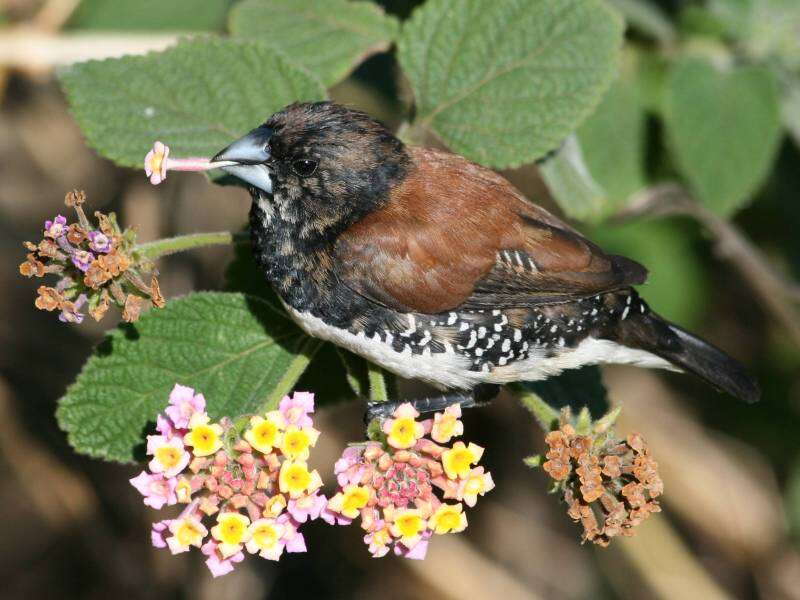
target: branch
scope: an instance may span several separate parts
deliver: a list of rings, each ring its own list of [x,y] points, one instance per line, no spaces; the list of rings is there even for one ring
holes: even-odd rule
[[[178,41],[178,35],[174,33],[151,33],[141,34],[119,33],[94,33],[52,34],[29,26],[22,25],[0,31],[0,68],[8,67],[35,72],[48,71],[57,66],[61,66],[92,59],[101,59],[133,54],[143,54],[151,51],[162,50]]]
[[[800,286],[776,272],[765,256],[745,235],[736,225],[710,211],[694,199],[688,191],[678,184],[666,183],[649,188],[634,196],[628,208],[616,216],[615,220],[626,220],[640,216],[655,216],[682,215],[691,217],[702,224],[714,238],[718,256],[731,262],[758,295],[773,317],[784,326],[796,343],[800,346],[800,316],[792,302],[800,302]]]

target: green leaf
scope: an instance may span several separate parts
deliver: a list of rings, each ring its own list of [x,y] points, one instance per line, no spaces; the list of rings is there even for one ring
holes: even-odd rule
[[[98,348],[60,402],[57,412],[58,423],[68,434],[69,442],[78,452],[110,460],[133,461],[158,412],[165,408],[171,388],[177,383],[192,387],[205,395],[209,414],[214,419],[273,408],[284,394],[290,391],[320,344],[300,331],[281,309],[262,300],[241,294],[202,292],[171,301],[165,309],[149,311],[134,325],[124,325],[112,332]]]
[[[609,4],[621,13],[628,26],[653,38],[661,44],[670,44],[675,41],[676,33],[670,20],[657,5],[647,0],[608,0]]]
[[[576,136],[570,136],[554,156],[550,157],[539,166],[539,170],[551,194],[567,216],[579,220],[596,221],[607,211],[608,199],[605,191],[595,180],[586,163],[580,143]]]
[[[684,222],[672,218],[634,222],[622,225],[605,225],[594,228],[586,232],[590,238],[608,252],[627,256],[642,263],[650,270],[647,284],[637,289],[653,309],[668,319],[689,328],[700,325],[707,308],[710,290],[707,277],[695,247],[696,241],[696,231]]]
[[[645,187],[645,138],[646,116],[639,88],[632,77],[623,77],[613,85],[595,112],[579,129],[578,135],[586,164],[591,175],[605,191],[607,202],[602,208],[604,217],[624,204],[632,194]]]
[[[261,42],[278,48],[293,60],[315,73],[326,85],[330,86],[347,76],[359,63],[372,54],[387,50],[396,36],[398,28],[397,19],[385,14],[381,8],[370,2],[352,2],[344,0],[244,0],[231,11],[229,27],[232,35],[256,38]]]
[[[665,104],[665,117],[667,133],[675,154],[676,162],[702,202],[719,214],[730,215],[743,206],[757,190],[769,172],[777,151],[781,134],[780,111],[777,86],[772,73],[766,68],[755,66],[734,67],[724,72],[701,60],[687,59],[676,64],[668,80]]]
[[[223,29],[227,12],[233,0],[139,0],[131,1],[109,0],[82,0],[69,22],[68,27],[74,29],[85,29],[125,31],[141,30],[146,31],[160,30],[177,31],[219,31]]]
[[[782,118],[784,125],[797,146],[800,147],[800,77],[785,82],[781,100],[782,106]]]
[[[598,419],[607,413],[610,407],[605,386],[602,381],[602,375],[599,367],[592,366],[579,369],[568,370],[555,377],[542,381],[524,383],[523,386],[537,395],[558,413],[559,409],[569,406],[575,415],[579,414],[582,408],[587,407],[592,417]]]
[[[183,42],[164,52],[82,63],[62,72],[61,79],[73,112],[89,144],[104,156],[123,166],[141,167],[144,156],[156,139],[170,145],[172,154],[178,156],[210,156],[287,104],[300,100],[317,100],[325,97],[324,87],[313,76],[291,63],[277,52],[256,42],[228,41],[207,38]]]
[[[400,61],[415,93],[419,125],[433,129],[451,149],[487,166],[502,168],[513,167],[532,161],[560,144],[592,111],[613,79],[622,38],[623,22],[616,13],[598,0],[515,0],[492,2],[476,0],[428,0],[405,24],[398,43]]]

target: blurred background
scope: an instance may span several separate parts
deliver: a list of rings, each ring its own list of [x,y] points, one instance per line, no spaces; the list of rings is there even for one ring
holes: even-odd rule
[[[655,277],[643,291],[654,309],[721,346],[752,369],[764,388],[763,401],[752,407],[737,403],[690,378],[630,368],[604,369],[612,402],[625,405],[619,432],[641,431],[653,450],[665,481],[664,511],[641,526],[636,537],[615,540],[608,550],[579,544],[579,527],[571,523],[557,497],[547,495],[548,477],[523,465],[520,458],[542,450],[542,434],[520,406],[506,396],[464,417],[469,438],[488,448],[485,461],[498,486],[470,515],[470,526],[463,535],[438,537],[425,561],[370,558],[355,527],[334,529],[318,521],[304,528],[310,552],[285,556],[279,564],[248,559],[229,576],[213,581],[197,552],[174,557],[149,545],[149,524],[155,517],[127,482],[139,469],[87,459],[73,453],[53,418],[56,403],[110,323],[68,327],[32,306],[38,281],[21,279],[17,269],[24,257],[23,240],[35,237],[45,219],[63,210],[64,192],[76,187],[87,190],[90,210],[117,211],[123,223],[137,226],[141,242],[179,233],[240,228],[245,221],[250,199],[243,189],[212,186],[200,175],[173,176],[154,189],[140,172],[115,167],[86,147],[53,75],[53,68],[72,61],[165,47],[182,31],[220,31],[232,1],[203,1],[187,12],[185,2],[94,0],[7,0],[0,3],[0,250],[0,315],[0,503],[4,531],[0,539],[0,578],[6,598],[213,598],[482,598],[800,598],[800,356],[796,284],[793,302],[779,319],[740,269],[693,218],[679,217],[583,229],[605,246],[646,263]],[[800,279],[800,150],[787,136],[766,184],[733,223],[787,279]],[[395,127],[401,122],[403,92],[391,54],[375,55],[330,93],[335,100],[362,108]],[[217,247],[173,257],[160,264],[162,290],[168,298],[197,289],[220,289],[232,250]],[[348,400],[322,412],[318,426],[325,434],[311,460],[325,473],[347,441],[362,438],[362,406]],[[535,165],[506,174],[529,197],[558,212],[548,197]],[[656,2],[669,18],[677,20],[693,2]],[[418,2],[385,1],[385,9],[405,18]]]

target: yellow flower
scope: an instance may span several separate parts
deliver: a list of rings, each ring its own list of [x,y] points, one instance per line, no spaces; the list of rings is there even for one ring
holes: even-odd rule
[[[334,495],[330,500],[328,505],[330,509],[341,514],[347,518],[354,519],[359,516],[359,511],[366,506],[369,500],[369,489],[365,486],[351,484],[344,487],[343,491]]]
[[[278,560],[284,549],[284,543],[280,540],[284,533],[284,526],[278,523],[273,519],[263,518],[253,522],[249,528],[249,539],[246,544],[247,550],[251,553],[257,553],[264,558],[272,560]]]
[[[264,418],[259,416],[255,416],[250,419],[251,428],[245,432],[244,439],[255,449],[265,454],[270,453],[274,447],[280,446],[281,440],[281,432],[285,424],[283,417],[279,411],[272,411]]]
[[[420,539],[422,534],[427,527],[427,523],[418,509],[408,509],[396,512],[391,527],[391,532],[394,537],[400,538],[401,543],[410,549],[414,547]]]
[[[285,461],[281,467],[279,475],[279,488],[282,493],[288,493],[291,498],[297,498],[306,493],[310,493],[322,486],[321,478],[316,470],[309,471],[307,465],[304,461]]]
[[[483,467],[479,467],[470,471],[462,485],[460,492],[460,496],[467,505],[472,507],[476,504],[478,495],[483,495],[495,487],[492,477],[490,473],[484,473]]]
[[[188,479],[182,477],[178,479],[175,491],[177,496],[178,502],[185,503],[189,503],[191,500],[192,490],[191,485]]]
[[[468,475],[472,465],[479,461],[485,449],[471,442],[468,447],[461,441],[457,441],[450,450],[445,451],[442,455],[442,462],[445,472],[450,479],[454,479]]]
[[[207,456],[216,453],[222,446],[222,441],[221,437],[223,430],[219,424],[208,424],[209,417],[202,413],[195,413],[192,417],[189,424],[190,430],[184,437],[184,443],[192,447],[194,456]]]
[[[204,537],[209,533],[199,520],[190,517],[173,520],[168,527],[174,535],[166,540],[170,550],[174,554],[188,551],[191,546],[201,547]]]
[[[241,550],[242,546],[249,538],[249,529],[250,521],[248,517],[237,512],[228,511],[230,512],[222,512],[218,515],[217,524],[211,530],[211,534],[218,542],[218,548],[224,559],[228,558]]]
[[[446,408],[443,413],[436,413],[434,416],[434,421],[431,432],[431,438],[438,443],[443,444],[449,442],[451,438],[461,436],[464,430],[463,423],[459,420],[461,416],[461,409],[460,405],[456,404]]]
[[[309,456],[309,448],[314,446],[319,436],[320,432],[312,427],[299,428],[294,425],[290,425],[285,431],[282,442],[280,446],[281,452],[288,458],[292,460],[307,460]]]
[[[467,526],[467,522],[466,515],[463,511],[463,507],[460,503],[455,505],[441,504],[431,518],[429,523],[430,527],[436,534],[457,533],[463,531]]]
[[[386,421],[383,427],[384,432],[388,435],[387,441],[390,446],[397,449],[408,449],[415,445],[418,440],[423,437],[425,432],[422,424],[416,421],[419,414],[410,403],[404,403],[397,408],[393,414],[394,418]]]
[[[277,494],[268,500],[263,511],[264,516],[278,517],[287,506],[287,501],[283,495]]]

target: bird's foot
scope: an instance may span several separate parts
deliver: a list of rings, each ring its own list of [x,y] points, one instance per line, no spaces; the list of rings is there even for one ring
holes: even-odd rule
[[[488,404],[499,393],[500,385],[479,385],[470,392],[457,392],[416,399],[392,401],[378,401],[368,402],[364,418],[367,425],[375,419],[385,420],[402,404],[408,403],[422,415],[442,411],[449,406],[458,404],[464,409]]]

